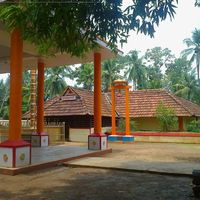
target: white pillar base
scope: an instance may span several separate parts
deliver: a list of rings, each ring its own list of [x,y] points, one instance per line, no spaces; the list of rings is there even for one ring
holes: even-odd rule
[[[16,168],[26,166],[31,164],[31,144],[26,142],[22,140],[10,141],[12,140],[8,140],[0,144],[0,167]]]
[[[31,141],[32,147],[45,147],[49,146],[49,137],[47,133],[37,134],[39,133],[35,133],[31,135]]]
[[[88,149],[91,150],[104,150],[108,148],[107,137],[106,135],[102,134],[92,134],[88,136]]]

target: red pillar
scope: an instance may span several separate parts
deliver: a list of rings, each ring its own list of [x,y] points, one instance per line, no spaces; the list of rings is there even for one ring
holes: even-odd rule
[[[115,89],[112,85],[111,89],[111,93],[112,97],[111,95],[112,99],[112,135],[116,135],[116,124],[115,109]]]
[[[102,108],[102,102],[101,83],[101,53],[97,52],[95,52],[94,55],[94,134],[89,135],[88,138],[88,149],[91,150],[103,150],[107,149],[107,136],[103,134],[102,133],[102,118],[101,114]]]
[[[22,107],[22,80],[23,72],[22,74],[23,68],[23,42],[21,34],[19,29],[16,29],[12,32],[11,37],[11,41],[10,68],[10,93],[9,106],[10,104],[9,113],[9,140],[19,140],[21,137],[21,132],[22,128],[21,127]]]
[[[22,129],[21,124],[22,110],[21,112],[22,104],[22,93],[23,59],[23,42],[20,29],[15,29],[11,34],[11,41],[10,64],[10,99],[9,106],[10,104],[9,113],[9,133],[8,140],[1,143],[0,146],[0,160],[0,166],[5,167],[13,168],[20,167],[31,164],[31,151],[30,144],[26,142],[21,139],[21,133]]]
[[[44,61],[43,63],[40,59],[38,62],[38,93],[37,110],[37,133],[41,135],[44,131]]]
[[[101,134],[102,130],[102,120],[101,111],[102,105],[101,82],[101,54],[99,53],[94,53],[94,133],[97,134]]]
[[[126,130],[125,135],[130,135],[130,119],[129,112],[130,114],[129,109],[129,86],[126,86],[125,89],[125,98],[126,112]]]

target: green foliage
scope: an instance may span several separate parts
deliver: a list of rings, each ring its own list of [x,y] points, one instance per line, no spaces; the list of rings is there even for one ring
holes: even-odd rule
[[[119,123],[117,129],[118,132],[125,132],[126,128],[126,122],[124,118],[120,118]],[[130,119],[130,132],[132,132],[136,129],[136,125],[133,119]]]
[[[77,85],[81,86],[85,89],[92,90],[94,85],[94,68],[93,64],[89,63],[90,64],[82,64],[81,66],[77,67],[73,70],[72,69],[71,76],[70,78],[74,80],[75,78]]]
[[[190,122],[187,126],[187,131],[192,132],[200,132],[200,120],[194,120]]]
[[[123,64],[121,64],[121,57],[117,57],[116,59],[111,60],[107,60],[102,63],[102,85],[103,91],[108,92],[109,89],[114,80],[121,79],[122,79],[122,75],[120,75],[120,74],[123,69]]]
[[[138,51],[134,50],[132,51],[130,51],[124,58],[124,65],[126,66],[125,71],[125,76],[129,82],[132,82],[132,85],[135,90],[145,88],[147,83],[146,80],[146,75],[147,73],[146,68],[143,64],[142,62],[142,58],[139,58],[138,53]]]
[[[166,49],[162,49],[161,47],[155,47],[155,48],[147,50],[144,56],[144,62],[147,67],[147,81],[148,83],[147,88],[152,89],[157,89],[162,88],[163,84],[162,80],[163,80],[162,68],[164,68],[170,63],[173,61],[174,57],[169,49],[165,48]]]
[[[54,53],[58,51],[70,53],[70,54],[80,56],[92,48],[96,47],[96,38],[97,36],[108,41],[108,45],[115,50],[117,42],[126,43],[130,29],[135,31],[150,35],[152,37],[155,31],[155,26],[159,26],[160,22],[168,17],[172,18],[174,17],[177,0],[160,0],[156,1],[152,0],[144,1],[138,0],[134,2],[124,10],[122,10],[122,0],[113,1],[97,0],[92,2],[75,0],[70,2],[66,0],[58,1],[57,2],[53,1],[27,0],[22,0],[17,3],[12,1],[0,4],[0,20],[4,22],[9,30],[11,31],[18,26],[22,31],[24,39],[28,40],[36,45],[40,49],[40,53],[47,54]]]
[[[65,78],[69,77],[71,72],[71,68],[68,66],[58,66],[60,67],[48,68],[45,71],[45,99],[49,99],[57,95],[59,95],[63,92],[67,85],[65,81]]]
[[[166,106],[165,106],[163,102],[160,102],[156,109],[156,117],[161,125],[162,126],[162,130],[165,131],[170,131],[173,127],[177,126],[177,118],[175,114],[175,111],[173,109],[169,108]]]
[[[196,66],[198,81],[200,85],[200,29],[195,29],[192,33],[192,38],[186,38],[184,41],[184,42],[187,46],[188,48],[182,51],[182,54],[187,57],[187,56],[191,55],[190,62],[190,64],[194,62],[195,60],[196,62]]]

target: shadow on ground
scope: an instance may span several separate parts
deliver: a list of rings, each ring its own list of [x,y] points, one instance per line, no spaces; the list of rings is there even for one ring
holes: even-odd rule
[[[12,177],[0,175],[0,200],[6,200],[10,199],[15,200],[31,200],[35,199],[40,200],[57,200],[61,199],[68,200],[122,200],[186,200],[194,199],[192,196],[191,178],[167,176],[151,174],[137,173],[109,170],[82,168],[68,168],[60,166],[61,167],[54,168],[50,170],[45,170],[25,175],[20,175]]]

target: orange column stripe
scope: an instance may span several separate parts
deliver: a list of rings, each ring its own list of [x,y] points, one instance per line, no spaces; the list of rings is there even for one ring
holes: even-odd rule
[[[116,135],[116,124],[115,109],[115,89],[112,85],[111,89],[112,101],[112,135]]]
[[[126,103],[125,101],[126,105],[126,135],[130,135],[130,124],[129,109],[129,88],[130,87],[126,86],[125,91],[125,97],[126,95],[125,99]]]
[[[21,138],[21,127],[22,107],[22,79],[23,73],[22,75],[23,69],[23,42],[20,30],[16,29],[12,32],[11,36],[11,40],[10,65],[10,103],[9,101],[10,106],[9,111],[9,140],[17,140]]]
[[[37,111],[37,133],[40,134],[44,132],[44,63],[40,61],[38,63],[38,94]]]
[[[102,105],[101,104],[102,99],[101,94],[101,54],[99,53],[94,53],[94,133],[97,134],[101,134],[102,130],[102,126],[101,109]]]

